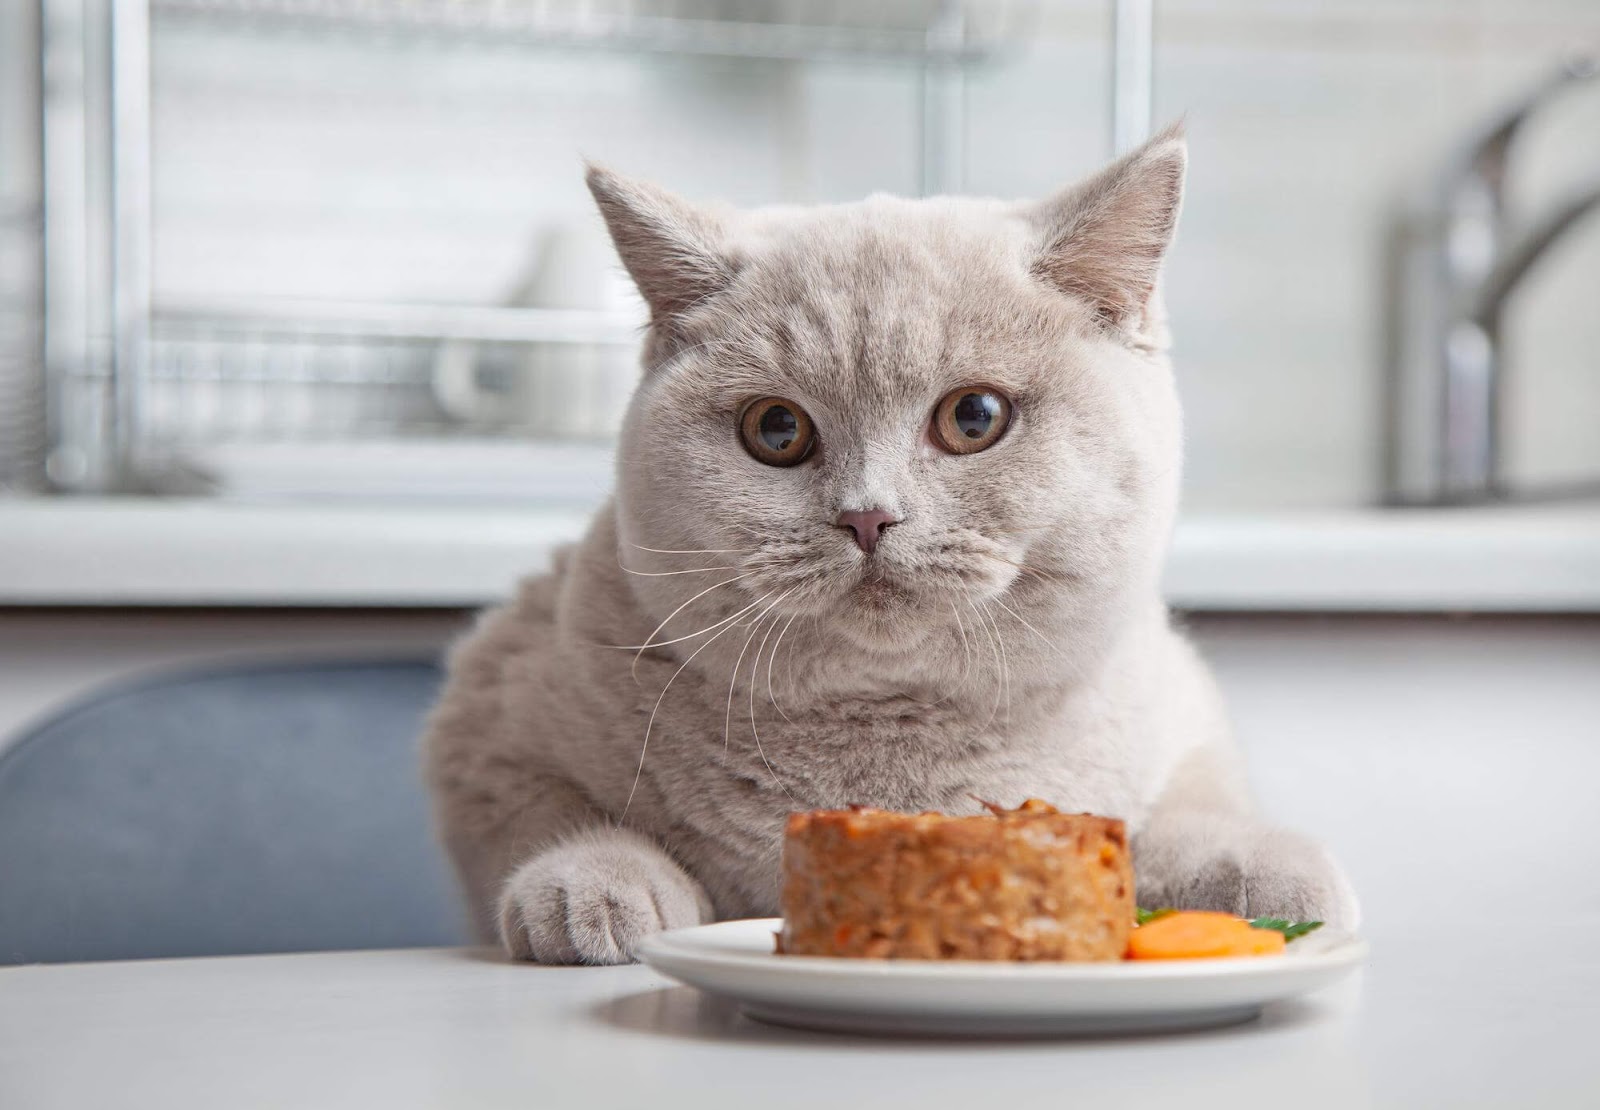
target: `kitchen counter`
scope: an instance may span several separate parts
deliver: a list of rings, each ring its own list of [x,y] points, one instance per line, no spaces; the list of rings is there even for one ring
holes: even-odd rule
[[[917,1107],[921,1110],[1051,1106],[1236,1108],[1277,1105],[1302,1110],[1428,1106],[1591,1107],[1600,1103],[1591,1045],[1600,967],[1586,952],[1591,936],[1581,922],[1541,918],[1535,940],[1516,961],[1485,958],[1508,939],[1441,927],[1375,938],[1373,959],[1362,977],[1299,1001],[1275,1004],[1253,1023],[1212,1032],[1072,1041],[880,1040],[769,1028],[645,968],[550,968],[505,962],[493,953],[470,950],[361,952],[0,968],[0,1104],[19,1110],[105,1106],[167,1110],[230,1107],[532,1108],[540,1110]]]
[[[504,596],[518,576],[544,566],[553,546],[580,536],[588,518],[585,510],[478,503],[146,501],[59,498],[0,501],[0,605],[266,606],[443,608],[480,606]],[[1421,611],[1600,612],[1600,505],[1437,510],[1360,510],[1185,516],[1176,529],[1165,579],[1169,599],[1179,608],[1200,611]]]

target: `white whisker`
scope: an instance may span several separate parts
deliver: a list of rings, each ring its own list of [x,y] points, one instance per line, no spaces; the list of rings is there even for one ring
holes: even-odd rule
[[[668,691],[677,678],[699,653],[708,647],[729,630],[725,627],[693,651],[673,673],[657,698],[648,719],[636,774],[623,808],[617,820],[617,827],[621,827],[640,782],[654,720]],[[759,604],[767,598],[763,597],[754,604]]]
[[[767,640],[765,635],[753,663],[749,704],[752,735],[759,755],[774,783],[794,802],[795,798],[778,776],[764,752],[757,727],[754,708],[755,704],[756,674],[762,648]],[[773,623],[769,625],[767,635],[770,635],[772,628],[776,626],[777,621],[775,617]],[[784,599],[780,597],[773,605],[773,609]]]
[[[781,613],[774,616],[762,637],[753,661],[749,693],[749,712],[753,736],[756,732],[755,705],[756,691],[759,685],[758,676],[760,664],[760,658],[772,633],[781,619]]]
[[[974,613],[979,625],[983,630],[985,637],[989,642],[997,665],[1001,662],[997,643],[992,635],[988,624],[983,621],[982,614],[970,600],[967,603]],[[986,730],[993,721],[998,713],[1001,699],[1001,690],[997,684],[995,701],[990,715],[983,726]]]
[[[1047,647],[1054,650],[1058,647],[1053,643],[1030,623],[1002,600],[995,598],[994,602],[1016,619],[1042,642]]]
[[[784,685],[789,686],[789,699],[794,699],[795,693],[795,650],[798,646],[790,642],[789,649],[789,661],[784,666]],[[818,614],[812,613],[810,622],[811,638],[816,641],[816,626],[819,620]],[[799,633],[805,633],[805,629],[801,629]]]
[[[953,615],[956,620],[963,648],[965,662],[963,674],[960,684],[963,688],[970,679],[974,664],[974,656],[970,648],[969,641],[959,611],[952,602],[951,606]]]
[[[1007,726],[1011,725],[1010,700],[1011,687],[1007,652],[1004,644],[1002,631],[992,612],[988,612],[989,619],[993,625],[997,642],[1000,648],[1002,672],[1002,688],[1004,692]]]
[[[726,553],[746,555],[751,554],[751,550],[743,549],[661,549],[630,543],[627,545],[638,550],[655,553],[672,554],[707,554]]]
[[[774,707],[786,722],[793,723],[786,713],[776,700],[773,685],[772,671],[775,660],[784,637],[800,614],[796,613],[791,616],[780,633],[769,657],[767,672],[767,682],[769,697]],[[791,651],[791,663],[793,654],[793,645]]]
[[[671,576],[688,574],[705,573],[716,571],[725,571],[738,568],[725,565],[707,567],[653,572],[639,570],[622,565],[619,560],[618,565],[624,572],[639,576]]]
[[[952,698],[962,687],[970,670],[970,654],[967,654],[968,665],[960,682],[951,686],[943,695],[930,702],[915,701],[924,709],[930,709],[941,705]],[[961,626],[959,615],[952,601],[951,604],[952,613],[956,616],[957,625],[961,634],[964,652],[967,651],[965,633]]]
[[[955,619],[963,648],[964,666],[962,677],[945,695],[932,704],[936,705],[940,704],[964,689],[971,676],[973,664],[973,657],[963,623],[955,604],[951,601],[950,606]]]
[[[786,665],[785,680],[791,697],[795,691],[794,664],[796,652],[796,646],[792,643],[790,657]],[[813,641],[817,636],[817,630],[820,626],[820,616],[814,612],[810,616],[809,625]]]
[[[722,626],[736,621],[761,602],[757,601],[748,604],[728,616],[689,634],[664,641],[655,641],[642,645],[608,645],[632,650],[637,649],[642,656],[642,650],[676,644],[697,637]],[[635,678],[638,659],[636,656],[635,663]]]
[[[738,673],[749,644],[753,639],[766,615],[780,603],[792,589],[778,597],[767,610],[761,612],[751,626],[751,631],[743,645],[732,670],[725,714],[725,752],[730,747],[731,720],[731,700],[736,686]]]
[[[663,645],[652,643],[654,636],[664,629],[671,620],[695,601],[718,588],[741,580],[756,572],[751,571],[714,584],[694,595],[676,608],[649,633],[642,645],[610,645],[617,648],[637,651],[632,668],[633,679],[637,682],[637,665],[642,652],[650,647]],[[707,628],[682,639],[687,639],[711,629]]]

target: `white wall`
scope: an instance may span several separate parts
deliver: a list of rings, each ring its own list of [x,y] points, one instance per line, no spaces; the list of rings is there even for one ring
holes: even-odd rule
[[[1224,688],[1263,809],[1271,818],[1322,837],[1350,869],[1369,916],[1390,927],[1401,920],[1426,928],[1457,920],[1466,929],[1542,911],[1600,918],[1600,892],[1578,877],[1600,873],[1600,811],[1593,805],[1594,785],[1600,778],[1600,620],[1585,618],[1208,617],[1194,620],[1194,633]]]
[[[743,202],[835,200],[916,187],[915,77],[902,70],[441,47],[274,34],[255,37],[162,22],[156,42],[156,286],[165,295],[225,293],[495,301],[513,285],[540,228],[589,214],[577,164],[585,153],[699,196]],[[1196,505],[1295,505],[1368,502],[1377,492],[1382,225],[1397,200],[1418,185],[1462,132],[1584,40],[1600,47],[1600,8],[1588,0],[1341,0],[1163,0],[1158,5],[1157,116],[1187,114],[1194,148],[1191,192],[1168,286],[1190,429],[1189,500]],[[1089,169],[1106,153],[1106,4],[1056,0],[1017,61],[981,70],[971,81],[967,179],[973,192],[1039,194]],[[1600,317],[1600,229],[1590,226],[1561,246],[1529,283],[1511,318],[1510,456],[1515,477],[1544,480],[1600,471]],[[1512,185],[1518,202],[1532,208],[1599,171],[1600,82],[1569,96],[1533,127]]]

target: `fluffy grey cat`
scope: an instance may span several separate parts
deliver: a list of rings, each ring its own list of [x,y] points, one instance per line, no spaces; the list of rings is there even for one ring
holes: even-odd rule
[[[1169,619],[1158,585],[1180,480],[1180,421],[1155,286],[1180,205],[1187,149],[1175,128],[1079,185],[1043,202],[875,197],[853,205],[744,211],[690,204],[657,188],[592,167],[587,179],[626,266],[652,309],[641,378],[619,441],[617,491],[585,535],[459,645],[425,745],[439,825],[481,923],[513,956],[560,962],[627,962],[637,940],[660,929],[777,911],[781,828],[790,810],[860,803],[907,811],[979,812],[978,798],[1013,804],[1035,795],[1066,809],[1124,817],[1133,832],[1139,902],[1354,924],[1356,904],[1337,866],[1313,843],[1254,819],[1218,695],[1203,665]]]

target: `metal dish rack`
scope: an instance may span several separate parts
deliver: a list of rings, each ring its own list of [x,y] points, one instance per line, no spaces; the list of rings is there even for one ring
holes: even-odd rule
[[[530,345],[633,346],[638,340],[637,321],[591,311],[295,300],[166,303],[153,299],[151,277],[151,36],[167,21],[261,30],[550,49],[682,54],[748,59],[853,61],[903,67],[920,88],[915,122],[923,192],[955,191],[961,187],[964,83],[967,70],[1025,39],[1029,4],[931,0],[901,24],[874,22],[872,4],[812,4],[797,22],[794,4],[727,1],[707,19],[713,0],[676,0],[682,7],[642,15],[636,0],[431,0],[43,0],[44,336],[45,475],[58,491],[188,493],[216,491],[218,478],[192,461],[202,448],[219,444],[428,439],[440,443],[529,436],[532,430],[520,418],[465,420],[442,409],[432,390],[432,366],[442,344],[471,342],[486,351],[526,350]],[[1116,11],[1145,12],[1132,26],[1146,37],[1143,112],[1148,115],[1148,1],[1121,0]],[[1117,85],[1118,113],[1127,117],[1127,97]]]

